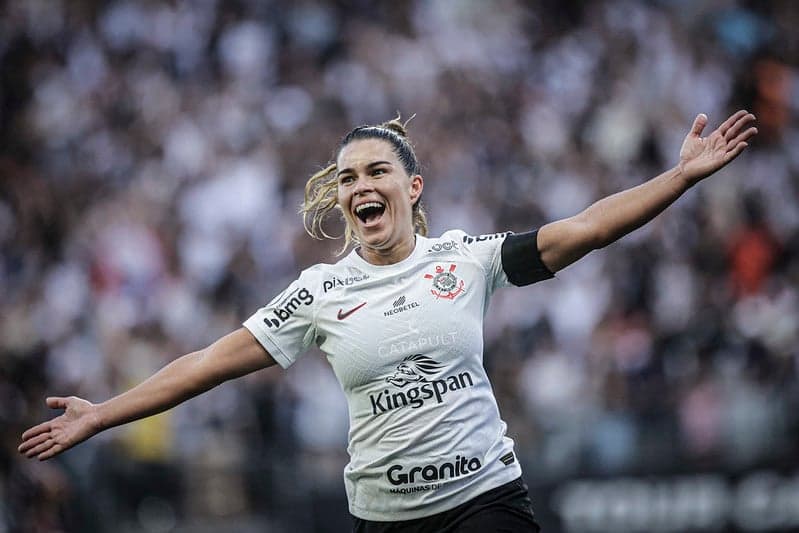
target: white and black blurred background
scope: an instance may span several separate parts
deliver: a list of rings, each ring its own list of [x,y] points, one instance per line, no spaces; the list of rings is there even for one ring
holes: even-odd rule
[[[760,134],[743,157],[690,192],[650,225],[532,288],[499,291],[487,315],[485,360],[545,531],[798,531],[799,510],[799,5],[797,1],[691,0],[562,2],[554,0],[277,1],[170,1],[11,0],[0,3],[0,422],[0,532],[338,532],[350,528],[341,476],[346,459],[347,411],[333,375],[320,353],[310,353],[287,372],[273,368],[227,384],[163,415],[107,432],[48,463],[26,460],[15,453],[22,430],[51,416],[43,397],[73,394],[98,402],[132,386],[178,355],[200,348],[233,329],[309,265],[334,259],[335,246],[305,236],[297,211],[307,177],[326,164],[339,138],[356,125],[416,114],[409,128],[426,176],[425,198],[433,235],[454,227],[474,233],[522,231],[577,212],[600,197],[633,185],[675,164],[680,144],[698,111],[709,114],[711,128],[739,107],[756,112]]]

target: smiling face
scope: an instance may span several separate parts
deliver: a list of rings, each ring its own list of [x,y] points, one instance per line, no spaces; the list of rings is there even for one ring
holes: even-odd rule
[[[413,206],[420,197],[424,185],[420,175],[409,176],[390,143],[381,139],[369,138],[352,141],[340,150],[337,161],[337,198],[346,220],[361,245],[360,253],[364,259],[373,264],[391,264],[406,258],[414,248]]]

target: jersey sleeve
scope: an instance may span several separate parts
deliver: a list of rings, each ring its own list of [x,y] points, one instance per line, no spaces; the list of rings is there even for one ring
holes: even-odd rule
[[[499,288],[509,285],[508,279],[502,267],[501,251],[502,243],[511,232],[477,235],[470,235],[460,230],[452,230],[457,241],[461,243],[462,252],[480,264],[485,274],[487,284],[486,288],[489,295]]]
[[[461,240],[465,249],[482,265],[488,278],[490,290],[512,285],[517,286],[523,286],[554,277],[554,275],[542,262],[537,245],[537,230],[518,234],[506,232],[473,236],[461,232]]]
[[[313,283],[313,276],[306,271],[268,304],[258,310],[244,322],[243,326],[250,331],[281,367],[286,368],[295,362],[298,357],[310,347],[316,336],[315,312],[318,295],[315,291],[317,284]]]

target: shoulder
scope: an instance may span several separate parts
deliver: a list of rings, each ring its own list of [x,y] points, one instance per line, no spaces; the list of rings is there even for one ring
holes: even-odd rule
[[[470,251],[481,251],[487,248],[495,248],[500,246],[507,236],[512,235],[510,231],[494,233],[489,233],[476,235],[470,234],[460,229],[452,229],[443,233],[440,237],[431,239],[429,247],[434,250],[441,249],[451,249],[466,253]]]
[[[426,253],[433,253],[445,251],[456,251],[462,248],[462,239],[466,234],[461,230],[454,229],[447,231],[438,237],[425,237],[422,242]]]
[[[425,255],[434,254],[437,259],[444,260],[444,259],[473,261],[479,264],[485,269],[497,262],[502,244],[507,236],[512,234],[512,232],[472,235],[460,229],[452,229],[443,233],[440,237],[425,240]]]
[[[514,233],[510,231],[506,231],[504,232],[491,233],[476,235],[471,235],[464,233],[461,238],[462,241],[465,245],[470,246],[479,243],[493,242],[496,244],[500,244],[504,241],[506,237]]]
[[[300,284],[312,285],[319,281],[322,278],[332,265],[320,263],[307,267],[301,271],[297,279]]]

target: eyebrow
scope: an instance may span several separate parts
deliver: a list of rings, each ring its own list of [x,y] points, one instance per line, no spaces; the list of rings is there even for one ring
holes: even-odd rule
[[[373,168],[380,165],[386,164],[391,165],[392,163],[388,161],[374,161],[376,162],[369,163],[366,168],[369,169]],[[352,168],[346,168],[338,171],[336,175],[339,176],[348,172],[354,172]]]

